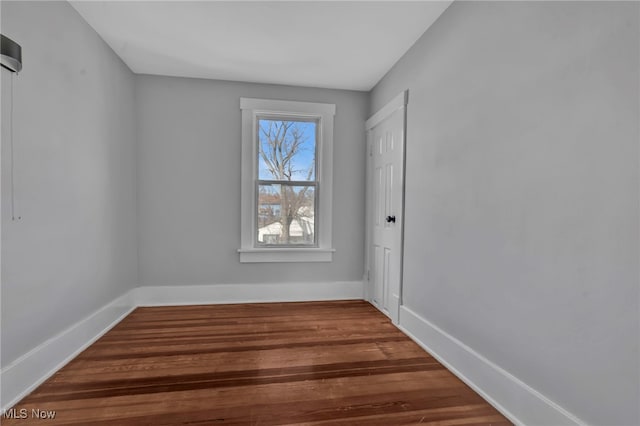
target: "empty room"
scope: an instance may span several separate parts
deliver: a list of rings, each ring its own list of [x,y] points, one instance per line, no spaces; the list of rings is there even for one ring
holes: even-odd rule
[[[640,1],[4,1],[0,3],[1,56],[1,152],[0,423],[4,425],[511,425],[573,425],[640,426]]]

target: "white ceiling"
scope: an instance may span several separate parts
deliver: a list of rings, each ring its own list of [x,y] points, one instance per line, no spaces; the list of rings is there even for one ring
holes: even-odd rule
[[[358,90],[370,90],[452,2],[450,1],[171,1],[70,1],[73,6],[135,73],[163,75]]]

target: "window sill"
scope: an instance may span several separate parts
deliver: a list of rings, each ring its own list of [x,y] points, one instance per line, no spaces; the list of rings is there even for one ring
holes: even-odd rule
[[[335,249],[313,248],[252,248],[250,249],[239,249],[240,259],[240,263],[254,263],[295,262],[331,262]]]

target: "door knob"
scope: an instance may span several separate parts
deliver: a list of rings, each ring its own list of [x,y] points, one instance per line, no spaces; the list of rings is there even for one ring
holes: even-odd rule
[[[394,224],[396,221],[396,217],[394,216],[387,216],[386,218],[386,222],[389,223],[393,222]]]

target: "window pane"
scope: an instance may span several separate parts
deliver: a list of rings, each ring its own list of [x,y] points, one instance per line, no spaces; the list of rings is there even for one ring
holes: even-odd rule
[[[317,123],[313,121],[294,121],[267,119],[258,119],[258,180],[314,181],[316,172],[315,168],[316,158],[316,131]]]
[[[315,245],[315,186],[267,184],[258,184],[258,210],[257,239],[259,244],[270,245]]]

